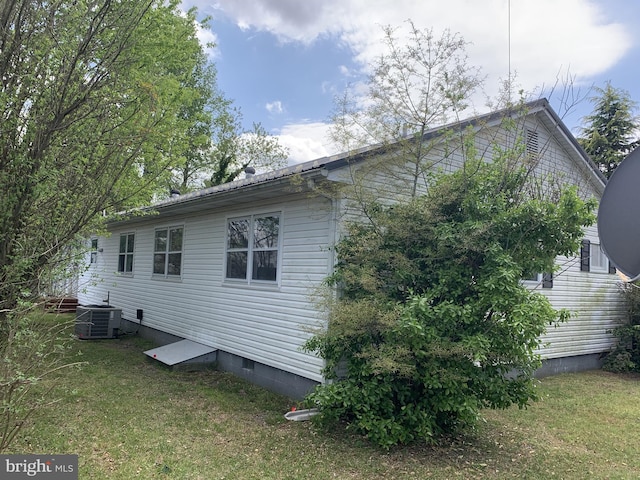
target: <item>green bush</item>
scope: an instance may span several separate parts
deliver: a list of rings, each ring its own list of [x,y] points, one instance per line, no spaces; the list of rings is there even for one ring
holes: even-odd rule
[[[7,451],[12,443],[34,411],[47,407],[56,401],[49,393],[56,384],[52,378],[54,373],[63,368],[79,364],[67,362],[66,355],[70,346],[71,336],[69,327],[73,320],[68,316],[60,316],[32,311],[17,310],[5,316],[0,329],[0,453]],[[46,386],[45,378],[51,380]]]
[[[615,348],[606,356],[603,368],[606,370],[617,373],[634,372],[640,372],[640,287],[632,283],[623,284],[622,290],[627,306],[627,321],[613,330],[613,334],[618,338],[618,342]]]
[[[307,398],[321,409],[319,422],[327,424],[342,422],[382,447],[421,441],[435,441],[440,437],[473,426],[481,408],[505,408],[513,404],[523,407],[536,396],[532,374],[541,362],[535,352],[547,325],[567,319],[568,311],[554,311],[546,297],[523,286],[521,279],[529,272],[553,272],[555,256],[575,254],[583,235],[582,227],[592,223],[594,203],[581,201],[574,188],[563,190],[555,199],[539,200],[525,193],[529,170],[509,166],[506,162],[469,162],[463,171],[438,177],[425,196],[392,207],[368,206],[370,223],[351,223],[347,236],[336,246],[339,262],[329,284],[339,287],[340,298],[327,300],[328,328],[309,339],[305,348],[320,355],[326,362],[325,376],[330,379]]]

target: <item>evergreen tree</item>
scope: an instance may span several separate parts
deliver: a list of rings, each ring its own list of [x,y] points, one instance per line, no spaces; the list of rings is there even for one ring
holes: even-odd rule
[[[585,117],[584,121],[587,126],[582,129],[582,135],[578,140],[580,144],[608,179],[620,162],[634,149],[640,144],[637,138],[638,120],[633,114],[637,106],[627,91],[615,88],[608,82],[605,87],[596,89],[598,94],[590,99],[594,106],[593,113]]]

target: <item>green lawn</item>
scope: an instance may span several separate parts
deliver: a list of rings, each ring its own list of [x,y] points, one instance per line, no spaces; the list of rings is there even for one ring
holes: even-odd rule
[[[485,419],[474,434],[437,447],[417,447],[380,451],[356,437],[338,433],[330,435],[316,432],[309,422],[287,422],[282,415],[295,403],[286,398],[262,390],[225,373],[213,371],[188,372],[168,370],[141,353],[152,346],[139,338],[97,341],[74,341],[74,349],[87,364],[79,369],[69,369],[57,380],[54,395],[61,400],[49,409],[37,413],[11,448],[14,453],[66,453],[79,455],[80,479],[301,479],[506,478],[531,479],[640,478],[640,377],[618,376],[599,371],[546,378],[540,384],[541,400],[526,410],[484,411]]]

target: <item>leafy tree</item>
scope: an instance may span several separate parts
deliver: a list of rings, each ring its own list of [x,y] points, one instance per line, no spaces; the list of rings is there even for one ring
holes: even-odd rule
[[[640,125],[634,113],[637,106],[626,91],[615,88],[608,82],[604,88],[596,88],[597,95],[590,99],[594,105],[593,113],[585,117],[586,126],[582,130],[582,136],[577,140],[608,179],[619,163],[634,149],[640,144],[637,138]]]
[[[594,203],[581,201],[576,190],[539,175],[537,155],[527,154],[527,145],[515,116],[507,116],[500,128],[446,129],[433,138],[428,131],[458,118],[470,106],[470,97],[482,83],[478,70],[467,64],[464,39],[447,31],[438,38],[431,30],[419,30],[409,21],[410,36],[404,47],[397,41],[395,28],[384,27],[386,51],[373,66],[366,94],[360,98],[347,94],[339,100],[334,118],[333,140],[350,150],[376,144],[375,156],[354,164],[338,194],[345,209],[346,232],[336,246],[338,263],[325,297],[328,327],[316,333],[304,346],[326,361],[325,376],[329,380],[308,397],[309,403],[320,407],[319,422],[343,422],[381,446],[432,440],[474,424],[482,408],[504,408],[514,404],[522,407],[536,397],[532,373],[541,364],[536,352],[547,325],[567,319],[568,311],[554,311],[546,297],[523,286],[520,280],[532,272],[553,272],[555,257],[576,253],[583,235],[582,227],[592,223]],[[522,108],[511,100],[511,78],[502,100],[512,113]]]
[[[260,124],[253,124],[252,130],[244,130],[242,126],[242,114],[222,93],[217,90],[215,70],[211,64],[202,73],[193,77],[197,83],[194,87],[200,94],[193,98],[193,103],[184,106],[183,116],[198,119],[188,132],[186,149],[181,156],[177,151],[170,187],[178,190],[182,193],[204,187],[222,184],[235,180],[247,167],[252,166],[258,170],[271,170],[285,166],[288,155],[287,149],[280,145],[276,138],[268,134]]]
[[[99,227],[103,214],[147,203],[161,182],[165,182],[176,152],[184,152],[194,125],[201,118],[196,114],[184,115],[184,105],[194,104],[202,92],[195,87],[204,57],[196,35],[195,12],[184,15],[178,8],[179,2],[155,0],[128,2],[101,0],[86,2],[8,0],[0,4],[0,182],[4,185],[3,200],[0,205],[0,315],[3,319],[22,300],[33,299],[41,287],[38,283],[44,272],[64,253],[78,235]]]
[[[271,170],[285,166],[288,155],[288,150],[279,144],[277,138],[269,135],[260,123],[254,123],[252,130],[243,130],[241,126],[241,115],[236,111],[230,110],[229,115],[221,117],[221,121],[228,121],[216,133],[213,146],[209,154],[211,163],[210,176],[204,183],[207,187],[223,184],[234,180],[250,166],[263,171]]]
[[[368,80],[366,94],[362,96],[355,96],[347,91],[343,97],[337,99],[331,134],[331,139],[345,150],[351,150],[371,145],[389,146],[389,151],[383,162],[377,162],[371,169],[383,170],[389,175],[402,177],[401,182],[405,182],[406,175],[412,179],[411,195],[417,195],[419,181],[424,182],[433,163],[427,160],[432,146],[426,142],[416,142],[414,138],[421,138],[429,129],[457,119],[458,115],[469,107],[469,99],[482,82],[478,70],[468,65],[465,51],[467,44],[460,36],[447,30],[438,38],[431,29],[420,30],[409,20],[409,33],[405,46],[396,36],[398,30],[388,26],[383,27],[385,51],[372,66],[372,72]]]
[[[554,310],[546,297],[523,286],[520,279],[529,272],[552,272],[556,255],[571,255],[578,250],[584,226],[592,224],[594,203],[581,201],[574,189],[564,189],[554,201],[536,199],[526,194],[530,170],[507,159],[509,153],[491,163],[470,159],[462,170],[437,176],[425,195],[390,207],[370,205],[370,222],[352,222],[336,249],[339,262],[330,283],[339,287],[340,299],[328,298],[329,326],[306,342],[306,349],[318,353],[326,362],[325,376],[333,382],[321,385],[307,399],[321,410],[320,420],[330,423],[341,421],[383,447],[420,441],[429,442],[474,424],[482,408],[505,408],[513,404],[522,407],[536,397],[532,374],[541,362],[535,352],[547,325],[566,319],[569,312]]]
[[[164,193],[176,188],[183,193],[198,185],[203,171],[210,167],[209,151],[211,147],[212,137],[212,131],[220,122],[223,117],[229,114],[231,103],[217,87],[217,74],[214,64],[206,63],[205,52],[201,52],[202,60],[196,66],[198,71],[189,79],[191,87],[198,93],[182,106],[180,115],[185,119],[194,119],[186,135],[186,143],[180,144],[181,149],[176,149],[173,155],[172,168],[172,176],[169,187]]]
[[[190,139],[200,124],[208,122],[200,88],[205,56],[196,35],[195,12],[181,13],[178,0],[117,1],[113,0],[76,1],[7,0],[0,2],[0,180],[3,186],[3,199],[0,203],[0,356],[3,360],[0,370],[0,450],[7,449],[32,411],[52,401],[38,386],[43,377],[64,365],[64,335],[59,324],[48,325],[28,314],[42,292],[49,290],[51,281],[72,262],[75,248],[87,232],[100,229],[105,214],[147,203],[168,178],[176,158],[197,143]]]

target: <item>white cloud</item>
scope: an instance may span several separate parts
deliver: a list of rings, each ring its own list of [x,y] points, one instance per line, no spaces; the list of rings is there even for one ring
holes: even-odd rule
[[[328,137],[329,124],[320,122],[311,122],[307,123],[290,124],[283,127],[280,132],[276,136],[281,144],[289,149],[289,164],[294,164],[332,155],[338,152],[336,147],[332,145]]]
[[[212,30],[208,28],[203,28],[199,23],[196,27],[196,34],[198,39],[200,43],[204,48],[206,53],[214,59],[217,55],[217,51],[215,47],[217,44],[217,36]]]
[[[508,78],[509,73],[517,75],[516,82],[527,92],[540,93],[540,88],[553,86],[558,76],[571,76],[577,86],[590,84],[593,76],[603,73],[621,60],[631,47],[631,34],[624,25],[607,19],[607,3],[603,0],[449,0],[445,2],[438,0],[328,0],[318,1],[280,0],[216,0],[214,11],[222,12],[242,28],[270,32],[281,41],[308,44],[319,38],[331,38],[351,52],[353,61],[361,70],[339,66],[342,75],[356,90],[363,86],[352,82],[384,51],[382,25],[397,26],[400,38],[409,18],[419,28],[432,28],[437,37],[446,29],[459,34],[470,43],[467,49],[470,65],[479,67],[486,79],[484,96],[474,99],[475,109],[483,111],[485,96],[493,98],[498,94],[499,81]],[[327,141],[318,134],[326,124],[289,124],[280,131],[280,141],[290,148],[292,161],[297,162],[316,158],[331,153]],[[211,3],[206,0],[184,0],[204,11],[211,11]],[[322,83],[322,92],[333,91],[331,84]],[[280,108],[273,102],[266,106],[271,113]]]
[[[215,8],[223,11],[234,20],[239,27],[243,29],[254,28],[272,33],[283,41],[296,41],[308,43],[329,30],[337,31],[341,28],[338,24],[335,30],[326,22],[333,17],[332,13],[335,9],[338,0],[309,1],[289,0],[218,0],[215,4]],[[206,0],[187,0],[191,4],[199,6],[203,9],[209,6],[210,2]]]
[[[239,26],[271,32],[283,41],[309,43],[321,36],[331,35],[351,49],[354,59],[364,68],[383,50],[381,25],[401,26],[409,18],[420,28],[433,28],[437,34],[447,28],[454,32],[459,32],[464,39],[472,43],[468,49],[470,64],[482,67],[490,88],[497,86],[498,78],[508,78],[510,62],[512,72],[518,72],[518,77],[526,91],[548,82],[561,70],[569,68],[579,81],[604,71],[620,60],[630,46],[630,37],[621,24],[605,22],[605,10],[592,0],[515,0],[511,2],[509,26],[509,0],[451,0],[444,2],[437,0],[393,0],[325,0],[318,2],[291,0],[218,0],[215,6],[234,19]],[[193,3],[206,4],[205,0],[189,0]],[[509,45],[511,45],[511,58],[509,63]],[[344,75],[351,74],[344,68]]]
[[[284,112],[284,109],[281,101],[277,100],[272,102],[268,102],[265,106],[266,110],[270,113],[274,114],[279,114]]]
[[[339,68],[339,70],[344,77],[349,77],[354,76],[354,74],[348,67],[344,65],[340,65]]]
[[[217,54],[215,47],[217,43],[217,35],[210,29],[195,21],[196,36],[206,52],[210,57],[215,58]],[[186,17],[187,15],[186,10],[198,1],[194,2],[183,2],[180,14]]]

